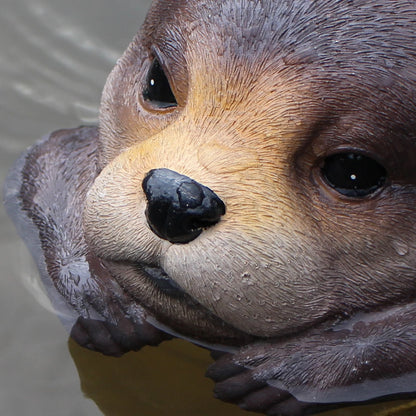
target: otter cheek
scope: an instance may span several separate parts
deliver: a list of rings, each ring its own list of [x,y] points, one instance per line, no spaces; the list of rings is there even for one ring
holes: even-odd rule
[[[199,147],[197,152],[199,161],[202,167],[215,174],[216,175],[230,174],[241,171],[245,171],[251,168],[259,168],[260,162],[255,149],[250,149],[250,151],[244,147],[228,147],[214,140]]]
[[[266,229],[247,229],[245,222],[233,222],[224,220],[197,239],[187,245],[172,245],[163,257],[161,265],[168,275],[193,298],[223,320],[236,328],[253,335],[262,336],[279,336],[299,328],[303,328],[319,320],[329,312],[331,305],[327,300],[329,295],[325,279],[320,272],[321,264],[315,262],[316,249],[311,240],[306,241],[303,234],[291,228],[286,235],[283,229],[269,222]],[[302,258],[302,262],[297,261]]]
[[[284,323],[272,322],[270,317],[279,319],[279,315],[267,301],[262,300],[263,294],[257,292],[254,279],[250,282],[251,276],[254,271],[249,265],[239,270],[237,265],[232,265],[233,271],[229,270],[226,264],[208,262],[202,265],[199,261],[191,265],[188,261],[183,268],[172,256],[165,263],[165,269],[171,278],[177,282],[194,299],[224,321],[238,329],[250,334],[262,336],[268,336]]]
[[[145,172],[137,167],[137,163],[132,163],[131,159],[122,154],[107,165],[96,179],[87,196],[84,212],[84,228],[87,241],[98,256],[114,260],[125,260],[150,263],[160,254],[162,243],[151,231],[148,227],[145,217],[146,200],[142,190],[141,182]]]
[[[262,254],[253,252],[248,246],[247,242],[242,241],[236,234],[224,229],[228,225],[219,223],[218,228],[207,231],[205,235],[186,245],[172,245],[163,258],[162,266],[169,276],[177,283],[193,298],[221,319],[237,328],[253,335],[268,336],[282,329],[288,323],[279,312],[279,298],[273,283],[276,278],[273,274],[277,269],[270,267],[272,259],[264,251]]]

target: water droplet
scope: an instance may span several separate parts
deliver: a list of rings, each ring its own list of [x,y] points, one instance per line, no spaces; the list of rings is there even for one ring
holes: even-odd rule
[[[221,300],[221,296],[218,294],[213,294],[213,298],[214,302],[219,302]]]
[[[409,248],[407,244],[403,242],[399,241],[395,240],[397,241],[393,241],[393,246],[396,251],[398,255],[403,256],[409,253]]]
[[[243,283],[248,286],[253,286],[254,284],[253,278],[249,272],[246,271],[241,274],[242,283]]]

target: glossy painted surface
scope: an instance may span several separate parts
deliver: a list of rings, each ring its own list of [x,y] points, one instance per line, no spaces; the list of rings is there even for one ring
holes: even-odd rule
[[[36,270],[23,244],[17,236],[2,207],[0,207],[0,315],[0,414],[5,416],[126,415],[244,415],[248,413],[212,398],[213,383],[202,376],[211,361],[207,352],[182,341],[168,342],[157,348],[146,348],[138,353],[131,353],[120,359],[106,357],[80,348],[72,342],[68,343],[67,334],[56,317],[48,309],[48,304],[38,284]],[[21,151],[45,134],[55,129],[95,123],[102,86],[108,73],[137,29],[150,1],[121,0],[116,8],[110,0],[95,0],[66,2],[61,0],[2,0],[0,20],[0,178],[2,182],[8,169]],[[331,415],[369,415],[369,409],[357,409],[332,412]]]

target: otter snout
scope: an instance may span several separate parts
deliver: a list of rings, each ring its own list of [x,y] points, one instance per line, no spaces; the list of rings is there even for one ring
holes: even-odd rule
[[[226,209],[222,200],[209,188],[188,177],[168,169],[163,168],[151,170],[143,180],[142,187],[147,199],[146,217],[151,230],[159,237],[173,243],[185,244],[197,238],[205,228],[215,225],[225,213]]]

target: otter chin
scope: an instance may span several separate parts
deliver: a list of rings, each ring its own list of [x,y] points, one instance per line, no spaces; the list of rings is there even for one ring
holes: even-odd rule
[[[393,395],[408,395],[416,391],[416,281],[416,31],[416,7],[410,2],[364,1],[343,3],[335,0],[322,3],[230,0],[222,1],[154,1],[144,24],[111,73],[103,90],[99,126],[57,131],[25,152],[11,171],[5,189],[6,206],[37,261],[47,290],[70,333],[80,344],[115,356],[177,335],[215,350],[226,350],[207,373],[217,382],[216,393],[221,399],[240,403],[250,410],[287,415],[317,411],[335,403],[358,402]]]

